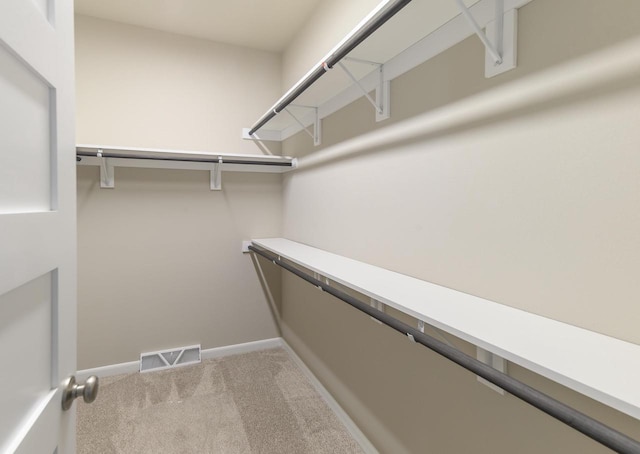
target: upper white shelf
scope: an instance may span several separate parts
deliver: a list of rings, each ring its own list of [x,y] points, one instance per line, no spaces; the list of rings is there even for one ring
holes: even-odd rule
[[[247,133],[260,122],[242,132],[245,139],[283,140],[300,131],[303,126],[313,126],[315,119],[314,107],[318,109],[318,118],[323,118],[362,96],[364,91],[370,92],[379,88],[380,76],[379,65],[383,65],[382,78],[385,82],[390,81],[475,33],[469,22],[461,12],[460,3],[464,3],[479,27],[484,28],[497,18],[496,4],[501,5],[501,13],[514,11],[531,0],[428,0],[412,0],[345,56],[342,62],[359,82],[361,87],[356,86],[348,75],[336,64],[296,97],[286,112],[275,108],[301,85],[342,47],[397,1],[386,0],[381,3],[315,65],[264,114],[269,115],[276,109],[279,113],[258,129],[251,138]],[[382,93],[379,102],[383,105]]]
[[[341,256],[282,238],[252,240],[255,245],[418,319],[559,383],[635,418],[640,420],[640,346],[611,337],[537,315]]]

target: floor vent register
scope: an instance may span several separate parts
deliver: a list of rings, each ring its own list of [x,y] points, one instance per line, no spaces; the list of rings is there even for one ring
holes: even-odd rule
[[[140,360],[140,372],[145,372],[161,370],[199,363],[201,362],[201,345],[193,345],[169,350],[154,352],[141,353]]]

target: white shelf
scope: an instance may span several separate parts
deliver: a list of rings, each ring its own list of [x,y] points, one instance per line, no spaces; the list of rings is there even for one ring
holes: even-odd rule
[[[384,81],[390,81],[474,34],[473,30],[462,14],[455,0],[413,0],[347,55],[343,62],[367,91],[374,91],[379,84],[378,67],[356,62],[360,60],[384,64]],[[317,107],[319,119],[325,117],[363,96],[361,89],[353,84],[347,75],[337,66],[331,69],[300,95],[288,108],[305,126],[312,126],[315,120],[315,112],[308,107]],[[284,140],[303,129],[287,112],[282,111],[256,132],[255,136],[264,140]],[[484,27],[496,19],[495,0],[463,0],[480,27]],[[306,73],[311,73],[325,61],[346,41],[366,26],[367,17]],[[504,12],[516,10],[532,0],[504,0]],[[382,10],[391,1],[385,0],[374,11]],[[305,79],[306,75],[286,93],[292,92]],[[271,112],[287,94],[266,111]],[[248,129],[242,134],[245,139],[251,138],[245,133]]]
[[[634,344],[477,297],[281,238],[251,240],[255,245],[416,318],[589,397],[640,420],[640,345]]]
[[[101,188],[114,188],[114,167],[154,168],[192,170],[205,170],[211,172],[211,190],[221,190],[221,171],[272,173],[283,173],[296,168],[296,158],[281,156],[217,153],[198,151],[191,151],[93,145],[76,145],[76,152],[79,160],[76,164],[87,166],[97,166],[101,168]],[[103,157],[96,156],[99,152]]]

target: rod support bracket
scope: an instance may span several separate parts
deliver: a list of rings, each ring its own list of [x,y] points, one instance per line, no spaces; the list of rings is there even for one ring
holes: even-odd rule
[[[476,358],[483,363],[488,365],[501,372],[505,374],[507,373],[507,360],[493,353],[483,349],[479,347],[476,347]],[[503,389],[481,377],[477,376],[477,381],[485,385],[499,394],[504,395],[505,393],[504,389]]]
[[[220,156],[217,163],[213,164],[212,168],[210,171],[210,189],[213,191],[218,191],[222,190],[222,168],[223,160]]]
[[[103,150],[99,149],[95,155],[100,159],[100,188],[106,188],[111,189],[115,187],[114,171],[114,167],[108,158],[103,157]]]
[[[372,298],[370,298],[370,306],[383,313],[385,313],[385,304]],[[373,321],[379,324],[383,324],[382,323],[374,317],[370,317]]]

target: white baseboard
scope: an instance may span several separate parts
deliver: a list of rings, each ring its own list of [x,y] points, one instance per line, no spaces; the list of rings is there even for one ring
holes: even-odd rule
[[[83,381],[91,375],[95,375],[99,378],[131,373],[140,371],[140,360],[98,367],[76,371],[76,381]]]
[[[281,347],[282,345],[282,338],[273,338],[250,342],[221,347],[203,350],[201,352],[201,360],[218,358],[233,355]]]
[[[303,373],[323,399],[363,450],[367,454],[380,454],[374,446],[329,392],[315,376],[302,360],[288,344],[284,339],[280,338],[281,346],[286,350]]]
[[[201,360],[210,359],[268,349],[282,347],[282,338],[268,339],[214,348],[201,350]],[[140,360],[82,370],[76,371],[76,380],[83,381],[91,375],[95,375],[99,377],[106,377],[123,374],[138,372],[140,368]]]

